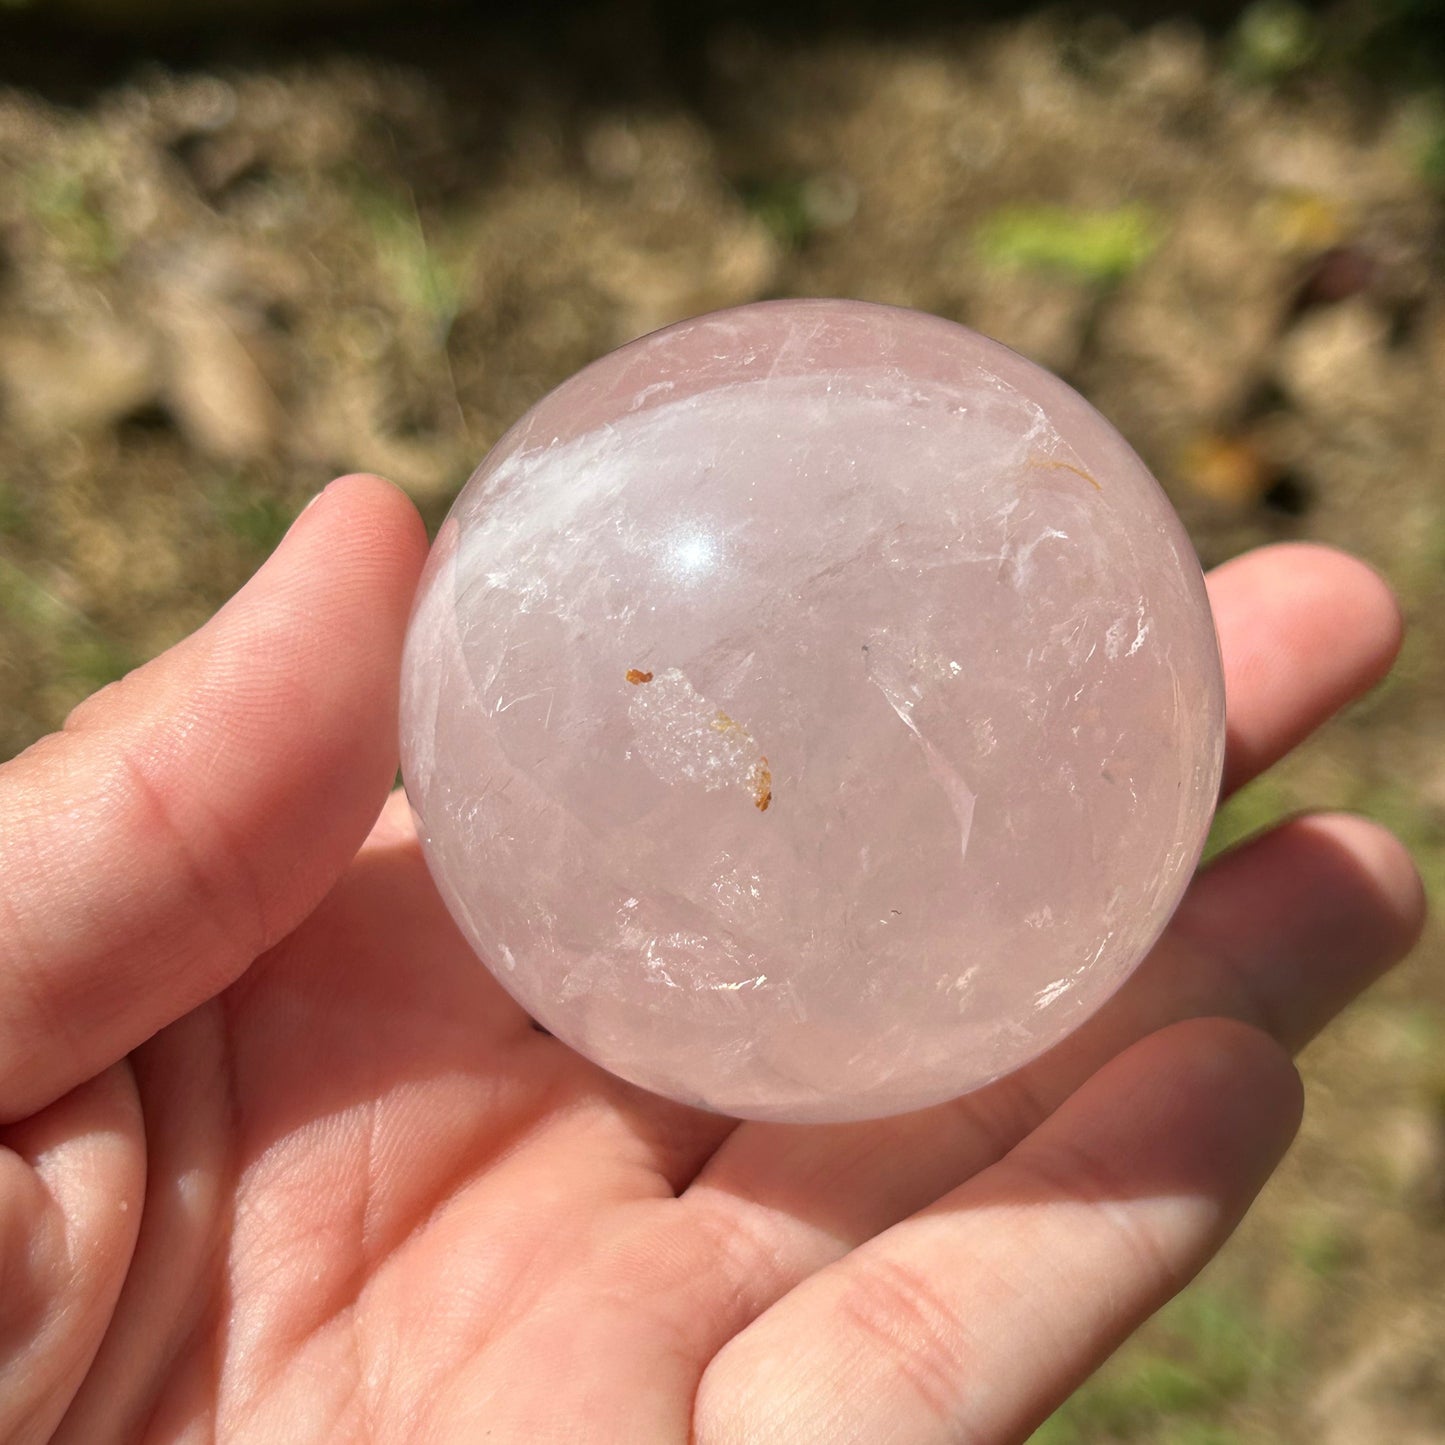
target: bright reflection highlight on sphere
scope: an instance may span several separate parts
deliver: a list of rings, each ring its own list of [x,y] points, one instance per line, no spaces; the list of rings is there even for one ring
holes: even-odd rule
[[[672,537],[667,544],[666,551],[672,573],[678,581],[698,579],[711,572],[717,564],[720,551],[716,539],[706,533],[688,532]]]

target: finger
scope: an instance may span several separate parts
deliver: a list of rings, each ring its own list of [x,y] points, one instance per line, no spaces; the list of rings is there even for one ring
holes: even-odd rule
[[[86,1372],[106,1330],[129,1264],[140,1220],[145,1168],[140,1110],[129,1070],[122,1064],[85,1083],[37,1115],[0,1131],[0,1368],[0,1438],[14,1445],[49,1440]]]
[[[1116,997],[1075,1035],[1018,1073],[947,1105],[895,1119],[820,1129],[745,1123],[733,1133],[704,1167],[682,1201],[712,1226],[752,1239],[777,1268],[750,1281],[752,1308],[759,1309],[811,1272],[990,1165],[1037,1125],[1110,1057],[1146,1035],[1182,1019],[1226,1015],[1267,1030],[1292,1049],[1300,1046],[1383,971],[1407,953],[1424,922],[1423,889],[1405,849],[1379,826],[1351,815],[1298,818],[1224,855],[1197,878],[1168,933]]]
[[[193,1341],[206,1338],[217,1298],[227,1295],[226,1274],[234,1267],[224,1229],[234,1219],[235,1199],[237,1105],[230,1033],[217,1006],[199,1008],[138,1050],[131,1062],[146,1124],[147,1171],[144,1206],[129,1269],[102,1342],[67,1413],[51,1439],[51,1445],[85,1445],[89,1442],[166,1438],[166,1429],[155,1415],[160,1383]],[[184,1107],[176,1107],[178,1086],[184,1093]],[[184,1438],[178,1428],[170,1438]]]
[[[260,952],[292,929],[325,893],[365,836],[394,775],[396,702],[402,633],[426,543],[415,512],[401,494],[375,478],[349,478],[331,487],[301,517],[259,575],[197,634],[78,708],[66,728],[0,769],[0,1075],[0,1118],[24,1116],[86,1079],[235,978]]]
[[[1165,950],[1147,962],[1118,1003],[1115,1032],[1149,1032],[1171,1018],[1222,1013],[1254,1023],[1291,1050],[1298,1050],[1382,973],[1409,954],[1424,926],[1427,902],[1419,875],[1405,847],[1382,826],[1357,815],[1324,814],[1296,817],[1222,855],[1196,879],[1170,926]]]
[[[1221,1021],[1195,1021],[1152,1036],[1112,1062],[1045,1125],[993,1168],[801,1285],[725,1346],[706,1369],[698,1392],[694,1427],[699,1445],[828,1440],[906,1441],[1021,1440],[1139,1324],[1185,1284],[1227,1237],[1285,1150],[1297,1127],[1301,1102],[1298,1078],[1278,1047],[1255,1031]]]
[[[1403,627],[1398,607],[1387,585],[1366,564],[1333,549],[1310,544],[1281,544],[1250,552],[1211,571],[1207,582],[1223,659],[1228,717],[1224,793],[1232,792],[1273,764],[1346,703],[1366,692],[1386,675],[1399,649]]]

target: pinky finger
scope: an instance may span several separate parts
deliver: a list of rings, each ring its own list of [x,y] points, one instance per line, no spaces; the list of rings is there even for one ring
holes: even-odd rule
[[[1156,1033],[1115,1058],[1010,1154],[930,1207],[879,1236],[793,1290],[722,1349],[702,1376],[694,1430],[699,1445],[844,1440],[879,1442],[1004,1442],[1022,1440],[1152,1312],[1185,1285],[1227,1237],[1288,1146],[1299,1122],[1299,1081],[1282,1049],[1256,1030],[1224,1020],[1193,1020]]]

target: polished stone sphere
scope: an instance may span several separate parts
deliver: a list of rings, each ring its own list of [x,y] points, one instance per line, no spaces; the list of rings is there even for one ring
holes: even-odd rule
[[[433,547],[406,642],[402,706],[403,772],[427,859],[442,896],[483,962],[546,1030],[617,1075],[667,1096],[733,1115],[792,1121],[848,1120],[911,1110],[961,1094],[1018,1067],[1073,1031],[1119,987],[1164,927],[1198,859],[1215,805],[1223,747],[1223,692],[1216,641],[1198,562],[1164,494],[1118,433],[1063,382],[992,341],[937,317],[862,302],[765,302],[680,323],[601,358],[545,397],[498,443],[459,496]]]

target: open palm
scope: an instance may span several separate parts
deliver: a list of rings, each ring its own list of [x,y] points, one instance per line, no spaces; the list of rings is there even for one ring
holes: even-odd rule
[[[1019,1440],[1218,1247],[1286,1148],[1298,1120],[1299,1085],[1287,1055],[1410,945],[1420,925],[1420,887],[1398,843],[1363,819],[1294,820],[1202,872],[1161,945],[1102,1016],[1024,1072],[954,1103],[894,1120],[838,1127],[739,1124],[662,1101],[608,1077],[538,1030],[472,957],[437,900],[392,780],[399,643],[425,543],[409,504],[383,483],[358,477],[329,488],[250,586],[199,634],[81,708],[66,729],[0,770],[0,1433],[0,1439],[39,1440],[918,1442]],[[1235,561],[1210,579],[1230,686],[1229,786],[1245,781],[1384,673],[1399,641],[1389,593],[1365,567],[1323,549],[1284,546]]]

